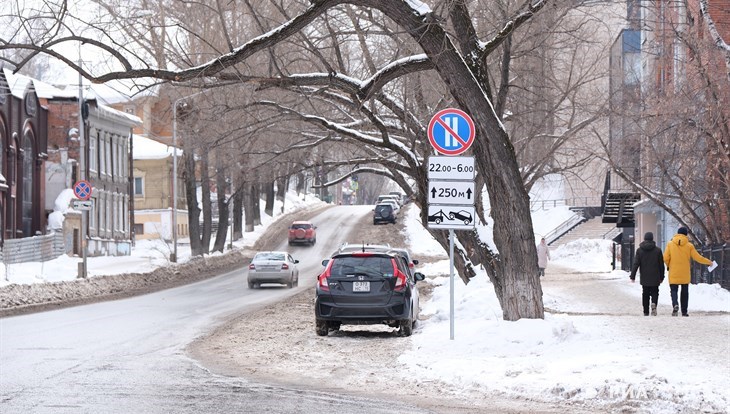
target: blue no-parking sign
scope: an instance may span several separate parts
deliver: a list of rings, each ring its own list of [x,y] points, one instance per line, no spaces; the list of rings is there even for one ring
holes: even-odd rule
[[[475,127],[473,121],[469,115],[459,109],[449,108],[440,111],[432,117],[428,129],[428,134],[429,140],[434,149],[442,154],[451,156],[461,154],[467,150],[474,143],[475,131]]]

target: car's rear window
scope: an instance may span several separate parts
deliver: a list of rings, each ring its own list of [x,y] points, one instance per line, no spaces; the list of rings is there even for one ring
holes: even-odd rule
[[[389,211],[393,208],[389,205],[379,205],[374,209],[378,212],[385,211]]]
[[[253,260],[273,260],[284,261],[285,259],[285,255],[281,253],[277,253],[267,252],[265,253],[257,253]]]
[[[391,258],[387,257],[372,256],[356,257],[342,257],[334,259],[330,272],[332,277],[344,277],[353,276],[357,274],[364,274],[369,276],[382,277],[392,277],[394,274]]]
[[[309,229],[311,228],[311,224],[292,224],[290,228],[293,229]]]

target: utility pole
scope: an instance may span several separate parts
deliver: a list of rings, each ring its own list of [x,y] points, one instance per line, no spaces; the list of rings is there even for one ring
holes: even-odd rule
[[[79,180],[86,180],[85,139],[85,129],[83,111],[83,77],[79,72],[79,89],[78,106],[79,128]],[[82,251],[82,261],[78,270],[78,278],[88,278],[87,269],[87,232],[88,210],[82,209],[81,231]],[[81,56],[81,50],[79,45],[79,68],[82,63]]]

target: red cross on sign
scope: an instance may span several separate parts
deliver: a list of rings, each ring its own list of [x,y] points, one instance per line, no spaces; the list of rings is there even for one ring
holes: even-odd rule
[[[79,180],[81,181],[76,182],[73,189],[74,190],[74,194],[78,199],[83,200],[89,200],[91,196],[92,190],[91,184],[87,181],[83,180]]]

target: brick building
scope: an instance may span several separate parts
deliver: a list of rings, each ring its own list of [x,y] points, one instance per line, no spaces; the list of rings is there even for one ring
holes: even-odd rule
[[[37,93],[36,86],[33,81],[25,77],[15,75],[0,63],[0,149],[0,225],[2,233],[0,242],[4,244],[4,240],[29,237],[45,233],[46,219],[44,212],[45,180],[44,162],[47,156],[47,121],[48,111],[42,104]]]

